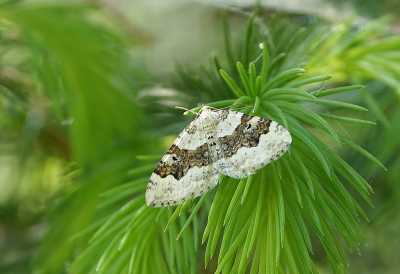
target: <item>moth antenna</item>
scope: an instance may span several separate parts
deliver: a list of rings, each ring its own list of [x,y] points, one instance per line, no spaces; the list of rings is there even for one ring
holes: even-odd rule
[[[237,103],[232,105],[231,104],[230,108],[237,106],[241,106],[243,108],[248,107],[241,103]]]
[[[232,105],[231,105],[225,108],[233,109],[233,107],[240,106],[242,107],[238,107],[233,110],[238,110],[248,108],[252,106],[247,106],[241,103],[236,103]]]
[[[229,109],[235,106],[245,106],[241,103],[235,103],[237,104],[233,104],[219,109],[222,110]],[[214,109],[216,109],[215,107]]]
[[[197,116],[199,113],[191,110],[187,108],[178,106],[175,106],[176,109],[180,109],[185,110],[185,111],[184,115],[185,114],[188,112],[193,114]]]
[[[234,109],[236,110],[240,110],[249,108],[253,108],[253,106],[244,106],[242,107]]]

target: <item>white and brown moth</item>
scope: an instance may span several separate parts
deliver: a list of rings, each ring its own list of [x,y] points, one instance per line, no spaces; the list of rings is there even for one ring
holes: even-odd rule
[[[180,204],[187,200],[192,199],[215,187],[219,179],[219,173],[235,178],[245,178],[257,172],[266,165],[276,160],[286,152],[292,141],[291,135],[285,128],[274,121],[233,111],[214,109],[204,105],[199,112],[197,118],[188,125],[179,135],[171,147],[158,164],[151,176],[146,191],[146,202],[148,206],[155,207],[171,206]]]

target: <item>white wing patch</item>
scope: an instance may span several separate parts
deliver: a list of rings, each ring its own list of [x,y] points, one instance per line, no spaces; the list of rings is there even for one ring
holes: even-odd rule
[[[214,187],[218,183],[219,173],[235,178],[245,178],[252,174],[256,173],[267,164],[278,159],[286,152],[292,141],[290,133],[283,127],[274,121],[233,111],[217,110],[205,106],[199,111],[200,115],[182,131],[169,150],[160,161],[150,178],[146,193],[146,204],[153,207],[171,206],[180,204],[187,200],[201,195]]]

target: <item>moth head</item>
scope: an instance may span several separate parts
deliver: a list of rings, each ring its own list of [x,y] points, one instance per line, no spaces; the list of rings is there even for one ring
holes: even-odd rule
[[[204,105],[203,105],[199,112],[208,111],[212,111],[212,108],[208,106]]]

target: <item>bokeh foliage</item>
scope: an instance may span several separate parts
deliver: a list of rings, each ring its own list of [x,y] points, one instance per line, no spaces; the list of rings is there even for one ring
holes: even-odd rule
[[[175,73],[166,78],[152,77],[129,52],[147,45],[138,33],[125,33],[117,18],[108,19],[100,8],[85,5],[53,6],[15,5],[11,3],[1,6],[1,56],[3,61],[0,72],[2,144],[12,147],[2,150],[2,156],[3,169],[16,162],[7,178],[17,185],[14,198],[1,201],[2,230],[12,235],[6,244],[22,243],[12,249],[18,256],[5,257],[0,263],[3,273],[34,270],[45,273],[190,273],[209,271],[265,273],[270,272],[315,272],[324,268],[317,260],[326,256],[333,273],[343,273],[348,262],[345,249],[359,252],[360,244],[366,240],[359,226],[359,215],[367,219],[364,209],[374,216],[369,195],[371,188],[367,182],[376,175],[392,190],[374,223],[379,226],[392,219],[400,223],[394,212],[398,206],[397,167],[399,163],[396,118],[399,114],[398,87],[399,38],[388,33],[388,18],[383,18],[361,29],[355,28],[350,20],[335,28],[328,22],[300,26],[284,16],[276,15],[267,20],[259,13],[251,14],[238,41],[232,40],[229,17],[224,11],[222,19],[225,56],[214,55],[212,66],[200,65],[194,68],[187,65],[178,65]],[[200,103],[223,107],[239,103],[246,107],[239,111],[273,119],[288,128],[294,138],[291,148],[285,156],[247,179],[237,180],[222,176],[218,188],[200,198],[174,208],[153,209],[145,206],[144,193],[149,176],[171,139],[158,135],[176,133],[189,121],[178,117],[176,110],[172,111],[161,93],[143,96],[143,90],[161,84],[174,90],[173,95],[188,108]],[[359,142],[372,143],[370,153],[360,146]],[[324,250],[324,256],[315,252],[318,241]],[[389,172],[381,172],[383,166],[373,155],[382,160]],[[150,124],[166,127],[164,131],[157,131]],[[26,239],[18,242],[17,235],[24,235]]]
[[[86,6],[43,6],[37,7],[28,5],[3,8],[1,14],[5,29],[17,36],[19,41],[7,41],[13,45],[26,48],[21,50],[26,56],[22,68],[29,78],[33,87],[27,90],[22,90],[17,86],[5,88],[5,92],[12,94],[22,93],[17,103],[8,107],[22,117],[20,122],[24,128],[19,131],[21,142],[25,146],[19,146],[22,155],[19,169],[23,172],[29,158],[25,159],[26,150],[42,145],[41,151],[36,154],[36,172],[47,179],[47,168],[58,174],[54,179],[60,192],[50,192],[53,196],[39,195],[40,199],[53,198],[45,212],[45,220],[51,221],[45,240],[41,244],[35,259],[35,264],[42,272],[55,273],[59,272],[70,257],[74,246],[68,239],[89,224],[98,201],[99,193],[120,183],[126,176],[126,169],[135,162],[134,154],[145,150],[144,133],[140,134],[142,115],[141,111],[130,99],[148,77],[126,59],[126,42],[135,47],[134,42],[89,20],[89,14],[98,12]],[[60,139],[67,138],[67,148],[64,154],[54,150],[62,148],[60,144],[53,144],[57,140],[57,135],[61,135]],[[15,183],[28,185],[35,182],[27,178],[16,178]],[[44,110],[35,105],[29,106],[31,100],[43,100]],[[53,161],[53,166],[40,168],[46,161]],[[44,119],[48,125],[44,126],[40,118]],[[35,124],[35,133],[29,126]],[[47,150],[49,155],[39,155]],[[61,167],[56,166],[60,162],[65,164]],[[37,113],[32,118],[30,113]]]

